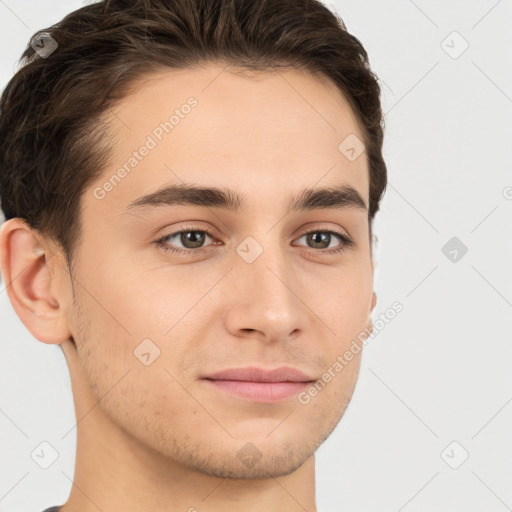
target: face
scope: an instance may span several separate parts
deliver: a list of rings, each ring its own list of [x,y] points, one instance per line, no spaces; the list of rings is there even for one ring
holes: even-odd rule
[[[138,442],[176,464],[223,478],[259,478],[285,475],[300,467],[330,434],[342,416],[352,396],[359,369],[361,350],[339,371],[339,361],[368,324],[373,300],[371,251],[367,213],[369,178],[365,153],[354,161],[337,148],[350,133],[362,139],[355,117],[334,85],[299,71],[240,74],[212,65],[206,68],[164,72],[147,77],[115,110],[110,122],[116,142],[108,169],[84,194],[81,205],[83,236],[78,250],[73,279],[74,302],[67,319],[87,383],[107,418]],[[227,379],[215,382],[204,378],[226,369],[256,367],[267,371],[286,366],[303,372],[311,382],[299,384],[235,384]],[[290,207],[305,189],[342,189],[349,194],[321,208],[313,201]],[[174,186],[218,189],[216,193],[178,191],[181,202],[163,188]],[[153,194],[153,200],[139,199]],[[322,378],[330,370],[331,379]]]

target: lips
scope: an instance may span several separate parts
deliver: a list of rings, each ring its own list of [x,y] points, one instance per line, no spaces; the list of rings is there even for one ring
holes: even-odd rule
[[[291,367],[284,366],[271,370],[267,370],[255,367],[236,368],[224,370],[207,376],[202,378],[209,380],[238,381],[266,383],[272,383],[293,382],[302,383],[315,381],[317,379]]]
[[[292,367],[283,366],[272,370],[267,370],[255,367],[236,368],[224,370],[201,378],[209,386],[222,394],[237,398],[262,403],[274,403],[291,398],[301,392],[316,379]]]

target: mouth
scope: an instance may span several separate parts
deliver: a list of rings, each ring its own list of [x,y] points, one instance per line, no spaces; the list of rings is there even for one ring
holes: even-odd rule
[[[270,370],[253,367],[244,367],[225,370],[202,378],[207,384],[226,394],[243,398],[248,400],[262,402],[275,402],[292,397],[316,381],[316,379],[296,369],[289,367],[282,367]]]

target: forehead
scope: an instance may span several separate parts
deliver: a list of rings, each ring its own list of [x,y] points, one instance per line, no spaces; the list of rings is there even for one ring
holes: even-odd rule
[[[206,67],[162,71],[148,75],[134,84],[130,93],[111,112],[109,126],[116,139],[111,163],[93,187],[102,186],[109,180],[108,193],[99,208],[114,207],[118,215],[138,196],[156,189],[165,184],[190,183],[234,188],[245,196],[257,196],[271,204],[280,198],[284,189],[292,192],[320,185],[329,186],[348,184],[357,189],[367,204],[368,190],[368,168],[365,154],[352,161],[339,147],[349,137],[363,140],[355,114],[337,87],[329,80],[299,70],[243,71],[212,64]]]

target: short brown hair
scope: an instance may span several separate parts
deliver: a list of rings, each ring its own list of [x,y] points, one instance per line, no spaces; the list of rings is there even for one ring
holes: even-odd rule
[[[329,78],[335,84],[352,107],[363,135],[370,172],[369,215],[370,228],[387,184],[387,174],[382,152],[384,127],[378,79],[371,70],[367,53],[359,40],[348,32],[342,19],[317,0],[106,0],[77,9],[51,27],[35,33],[20,60],[22,65],[3,91],[0,104],[0,200],[5,219],[20,217],[32,228],[49,237],[61,247],[70,266],[80,238],[80,199],[85,189],[100,176],[108,162],[109,156],[107,116],[112,106],[128,94],[130,86],[146,73],[166,69],[181,69],[205,63],[224,63],[241,69],[266,70],[281,67],[303,70]],[[59,45],[47,58],[40,57],[32,45],[46,31]]]

